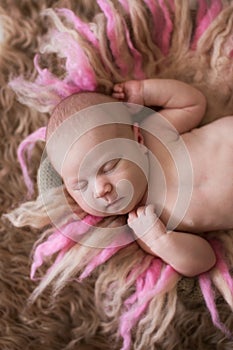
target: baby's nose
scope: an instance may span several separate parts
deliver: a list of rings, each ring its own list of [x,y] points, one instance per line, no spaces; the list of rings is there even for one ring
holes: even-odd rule
[[[104,197],[104,196],[112,191],[112,185],[108,182],[103,181],[99,180],[96,180],[95,187],[95,198],[99,198]]]

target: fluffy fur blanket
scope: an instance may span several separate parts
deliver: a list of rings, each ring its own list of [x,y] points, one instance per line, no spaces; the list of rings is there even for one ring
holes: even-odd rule
[[[1,292],[0,348],[4,350],[33,349],[100,349],[121,348],[124,336],[124,349],[188,349],[233,349],[233,341],[223,333],[233,329],[233,310],[232,281],[227,269],[233,267],[233,232],[219,232],[211,235],[218,237],[224,250],[219,249],[219,263],[214,270],[198,279],[182,279],[164,266],[159,271],[165,271],[166,282],[161,291],[148,297],[142,309],[137,308],[140,301],[137,284],[142,284],[142,292],[149,293],[152,288],[150,282],[159,263],[146,255],[135,243],[107,257],[99,256],[96,251],[87,260],[88,251],[80,251],[79,247],[71,245],[60,256],[54,269],[49,271],[44,279],[45,270],[54,260],[52,256],[47,257],[45,266],[39,269],[37,276],[43,293],[31,305],[28,300],[35,287],[35,282],[30,280],[31,250],[38,239],[41,244],[53,233],[39,198],[28,204],[22,173],[16,155],[17,146],[26,136],[47,123],[48,115],[53,105],[70,93],[70,85],[66,85],[61,95],[56,94],[55,84],[50,83],[45,100],[41,90],[48,78],[46,71],[37,79],[41,71],[36,72],[33,63],[34,56],[43,45],[44,36],[54,21],[58,33],[70,29],[68,17],[59,22],[60,15],[51,12],[45,17],[40,16],[40,11],[50,7],[69,8],[79,15],[81,23],[92,23],[89,39],[75,34],[80,47],[84,47],[94,69],[96,84],[99,90],[109,93],[113,83],[142,73],[149,77],[173,78],[182,80],[194,85],[207,96],[208,107],[204,123],[233,113],[232,83],[233,79],[233,8],[230,1],[220,0],[197,0],[197,10],[192,10],[186,0],[91,1],[85,0],[79,2],[46,0],[39,1],[23,0],[19,2],[2,0],[0,9],[5,39],[0,48],[1,71],[0,75],[1,91],[0,97],[1,109],[1,167],[0,172],[1,212],[5,213],[17,208],[22,202],[21,211],[16,210],[11,218],[14,223],[24,227],[14,227],[5,217],[1,221],[1,244],[0,248]],[[64,85],[70,69],[63,61],[68,58],[60,54],[66,48],[61,46],[56,53],[47,52],[40,60],[40,67],[49,67],[51,74]],[[36,183],[37,172],[44,143],[37,143],[37,147],[31,150],[30,175]],[[129,69],[126,74],[119,56],[116,64],[111,57],[118,58],[115,49],[125,50]],[[14,80],[12,86],[25,106],[20,103],[7,82],[20,75],[36,84],[29,85],[23,80]],[[98,37],[100,43],[98,56],[94,42],[90,45],[91,33]],[[130,304],[138,310],[138,318],[127,309]],[[114,28],[119,30],[118,43],[114,41]],[[53,202],[59,197],[59,192],[55,189],[52,194]],[[77,274],[83,276],[81,284],[76,280]],[[109,13],[114,13],[114,26],[110,26],[113,20]],[[109,70],[103,71],[103,60]],[[127,41],[126,28],[132,41]],[[105,222],[105,226],[114,225],[114,222]],[[55,283],[52,290],[50,284],[54,279]]]

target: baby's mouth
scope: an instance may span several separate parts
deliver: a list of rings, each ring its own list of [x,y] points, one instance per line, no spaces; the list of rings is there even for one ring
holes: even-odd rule
[[[117,205],[119,204],[117,203],[121,203],[120,202],[123,198],[124,197],[119,197],[121,198],[118,198],[110,202],[106,207],[108,209]]]

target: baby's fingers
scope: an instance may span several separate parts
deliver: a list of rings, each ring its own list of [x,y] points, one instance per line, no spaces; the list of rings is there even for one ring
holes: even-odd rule
[[[122,83],[118,83],[113,86],[113,91],[116,92],[120,93],[124,91],[124,85]]]
[[[135,220],[136,218],[137,220],[137,215],[135,210],[131,211],[128,215],[128,222],[131,222]]]
[[[117,99],[121,99],[121,100],[125,99],[124,84],[122,83],[117,83],[119,84],[115,84],[113,87],[113,91],[112,96],[113,97]]]
[[[142,207],[138,207],[137,210],[137,216],[139,217],[144,214],[145,214],[146,206],[140,206]]]
[[[116,93],[112,93],[112,97],[113,97],[117,99],[123,100],[125,98],[125,94],[123,93],[122,93],[114,92]]]
[[[147,215],[156,215],[155,210],[155,208],[153,204],[148,204],[150,205],[146,206],[145,213]]]

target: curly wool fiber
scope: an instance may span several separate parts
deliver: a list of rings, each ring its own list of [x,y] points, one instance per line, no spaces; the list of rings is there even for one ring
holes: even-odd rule
[[[198,0],[198,10],[194,26],[187,0],[127,1],[104,1],[98,0],[99,11],[89,23],[66,9],[46,10],[45,15],[51,19],[51,28],[41,44],[41,56],[36,56],[34,60],[37,76],[34,81],[26,81],[21,77],[11,80],[10,85],[16,92],[21,102],[42,112],[52,112],[53,108],[66,96],[84,90],[99,91],[110,94],[113,83],[133,78],[152,77],[168,77],[184,80],[195,85],[203,91],[207,96],[216,93],[220,106],[224,106],[224,114],[232,108],[232,43],[230,39],[233,28],[232,6],[221,0],[210,2],[203,0]],[[123,339],[123,349],[129,349],[133,340],[135,349],[143,349],[161,341],[170,322],[175,317],[177,294],[177,282],[181,277],[169,267],[164,266],[159,259],[152,257],[146,258],[146,254],[139,249],[135,242],[120,249],[105,249],[101,251],[87,246],[76,244],[49,229],[42,234],[49,246],[50,237],[58,241],[57,249],[49,248],[46,256],[41,248],[44,243],[40,239],[35,249],[36,264],[31,271],[33,276],[37,268],[52,254],[58,254],[54,264],[49,270],[32,295],[32,300],[38,297],[49,284],[53,283],[54,295],[57,295],[70,279],[78,278],[82,280],[99,269],[100,273],[95,283],[96,293],[96,304],[103,316],[103,332],[107,335],[120,324],[118,333]],[[231,289],[232,279],[219,246],[215,244],[215,250],[219,254],[219,262],[210,273],[200,278],[200,284],[214,323],[224,331],[228,332],[217,316],[211,282],[217,286],[228,304],[232,307]],[[41,229],[50,223],[39,197],[35,201],[24,204],[7,216],[18,226],[29,223]],[[61,211],[58,204],[64,205],[58,193],[55,205],[52,190],[46,205],[60,216],[60,224],[69,225],[72,220],[67,210]],[[44,69],[40,61],[42,57],[48,58],[50,54],[57,54],[59,68],[55,69],[50,65]],[[217,117],[219,111],[215,107],[216,102],[209,98],[206,121]],[[224,84],[222,92],[217,93],[220,82]],[[227,103],[222,103],[225,96],[229,97]],[[225,283],[220,287],[221,278]],[[163,35],[158,35],[163,27]],[[107,220],[103,225],[110,226]],[[117,340],[116,334],[111,336]],[[224,72],[224,76],[219,73]]]

